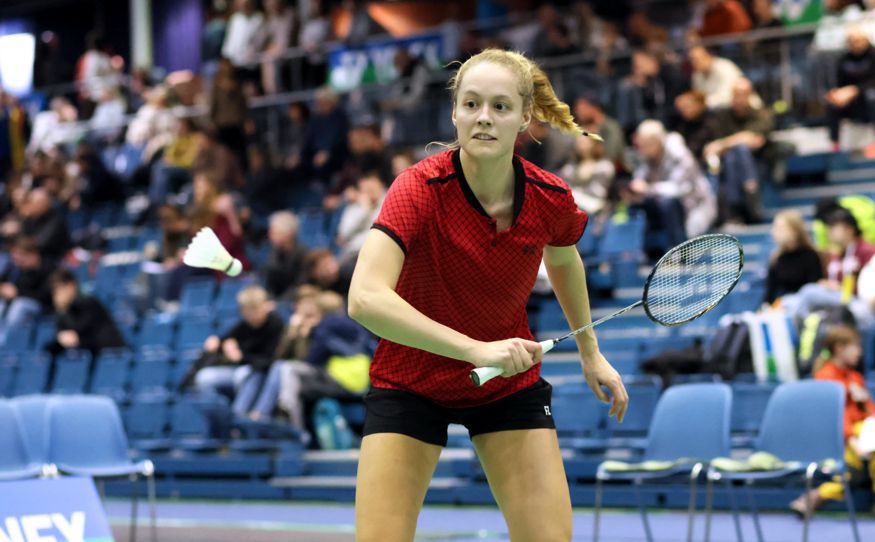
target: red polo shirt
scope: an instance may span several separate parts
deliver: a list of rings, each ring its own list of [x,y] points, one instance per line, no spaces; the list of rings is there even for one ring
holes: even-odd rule
[[[477,340],[492,341],[518,337],[532,340],[525,308],[536,278],[545,245],[566,246],[575,244],[585,230],[587,215],[576,207],[568,186],[561,179],[517,156],[513,158],[515,181],[512,226],[498,233],[495,221],[484,210],[464,177],[457,149],[431,156],[403,172],[391,186],[374,226],[396,240],[406,257],[395,291],[418,310],[430,318]],[[497,378],[478,388],[468,378],[473,366],[469,363],[440,356],[382,339],[374,356],[370,371],[373,386],[414,392],[445,406],[464,407],[488,403],[530,386],[539,379],[539,364],[527,372],[508,379]]]

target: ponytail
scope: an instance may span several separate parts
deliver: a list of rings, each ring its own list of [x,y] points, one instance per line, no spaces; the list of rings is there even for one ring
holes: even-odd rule
[[[532,106],[532,113],[535,118],[545,122],[564,133],[576,135],[580,135],[583,131],[576,123],[568,105],[558,99],[546,73],[538,65],[530,61],[533,87]]]

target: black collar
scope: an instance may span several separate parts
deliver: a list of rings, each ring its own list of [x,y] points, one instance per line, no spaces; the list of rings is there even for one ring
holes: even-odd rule
[[[452,163],[459,180],[460,186],[464,196],[473,209],[485,217],[492,218],[485,210],[473,192],[464,174],[460,159],[460,149],[455,149],[452,154]],[[522,209],[525,195],[525,185],[526,177],[523,165],[515,154],[512,159],[514,174],[514,191],[513,214],[513,222],[514,224]]]

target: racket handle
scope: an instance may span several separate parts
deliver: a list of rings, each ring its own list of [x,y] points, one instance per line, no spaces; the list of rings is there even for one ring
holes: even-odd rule
[[[476,386],[481,386],[490,380],[502,374],[503,370],[497,367],[481,367],[471,371],[470,376]],[[546,354],[548,352],[553,349],[556,342],[552,339],[539,342],[542,348],[542,353]]]

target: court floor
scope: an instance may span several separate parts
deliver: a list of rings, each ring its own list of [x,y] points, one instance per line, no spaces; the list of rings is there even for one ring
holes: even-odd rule
[[[168,501],[158,503],[158,540],[162,542],[226,542],[234,541],[261,542],[353,542],[354,510],[350,504],[312,503]],[[509,540],[502,516],[496,508],[476,507],[427,506],[420,517],[417,541],[484,542]],[[609,510],[603,515],[601,540],[605,542],[633,542],[645,539],[639,516],[635,510]],[[802,523],[791,514],[764,514],[762,518],[764,537],[770,542],[795,542],[801,540]],[[810,540],[836,542],[852,540],[850,527],[846,517],[838,514],[820,514],[811,524]],[[674,542],[686,539],[686,515],[678,512],[657,512],[650,515],[652,531],[658,542]],[[117,542],[128,542],[129,502],[113,499],[106,502],[106,509]],[[730,514],[720,513],[714,516],[711,541],[728,542],[736,539]],[[592,509],[576,509],[574,516],[574,541],[591,540]],[[875,517],[862,513],[859,518],[861,540],[875,540]],[[141,505],[138,541],[149,542],[148,517],[145,507]],[[743,519],[745,540],[757,540],[750,516]],[[695,526],[696,540],[703,540],[705,518],[699,513]]]

